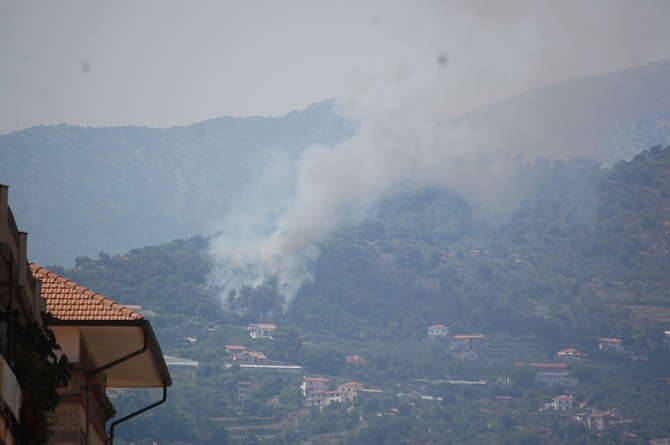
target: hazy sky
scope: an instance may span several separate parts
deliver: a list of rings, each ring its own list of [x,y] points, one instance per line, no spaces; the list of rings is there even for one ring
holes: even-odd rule
[[[490,101],[565,78],[612,71],[670,57],[670,1],[522,1],[395,1],[389,0],[319,1],[315,0],[251,1],[108,1],[80,0],[64,1],[0,0],[0,134],[39,124],[68,123],[92,126],[126,125],[174,126],[226,115],[237,116],[283,114],[329,97],[365,95],[365,91],[390,84],[377,79],[401,79],[406,76],[442,68],[448,97],[443,112],[455,113]]]

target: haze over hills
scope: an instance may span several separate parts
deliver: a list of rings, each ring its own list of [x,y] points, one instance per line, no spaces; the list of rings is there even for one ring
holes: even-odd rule
[[[45,264],[72,264],[76,256],[96,254],[101,251],[118,252],[134,247],[214,231],[216,221],[224,216],[249,183],[263,171],[264,165],[279,158],[289,162],[311,144],[333,145],[351,134],[351,124],[333,112],[334,103],[326,101],[280,117],[218,118],[188,126],[163,129],[132,127],[100,128],[84,128],[66,125],[40,126],[1,136],[0,147],[4,160],[0,166],[0,181],[12,187],[12,207],[23,228],[30,233],[30,258]]]
[[[333,146],[347,139],[354,131],[352,123],[336,113],[334,103],[328,101],[276,118],[219,118],[185,127],[158,129],[134,127],[84,128],[65,125],[41,126],[1,136],[0,145],[3,161],[0,165],[0,181],[12,187],[12,206],[21,225],[31,234],[30,257],[44,264],[71,264],[76,256],[95,255],[101,251],[116,253],[135,247],[216,231],[220,222],[234,206],[245,200],[249,188],[266,173],[264,167],[279,162],[287,166],[282,178],[264,178],[278,181],[278,187],[291,188],[291,165],[307,147],[316,144]],[[612,74],[566,81],[494,104],[456,119],[453,123],[466,134],[463,144],[484,145],[508,152],[569,158],[581,156],[608,162],[625,159],[650,146],[670,142],[670,60]]]
[[[511,152],[554,155],[561,154],[563,158],[584,157],[608,163],[630,158],[651,146],[670,142],[670,59],[639,67],[603,75],[568,80],[490,105],[461,117],[459,124],[471,129],[474,134],[480,135],[480,142]]]

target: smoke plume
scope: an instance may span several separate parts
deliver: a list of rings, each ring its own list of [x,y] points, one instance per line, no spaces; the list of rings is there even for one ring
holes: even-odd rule
[[[379,13],[373,26],[391,29],[394,40],[389,43],[389,54],[371,56],[370,64],[351,75],[349,94],[338,103],[339,111],[357,124],[356,136],[335,147],[313,146],[304,151],[296,162],[278,156],[226,220],[220,234],[210,245],[216,264],[215,281],[231,290],[245,285],[256,286],[275,276],[281,292],[290,299],[311,276],[311,269],[319,254],[319,242],[340,226],[360,221],[375,202],[390,191],[403,187],[442,186],[457,190],[477,206],[492,212],[513,205],[510,190],[517,186],[513,179],[514,163],[499,156],[486,163],[488,153],[511,150],[451,118],[456,114],[496,100],[568,77],[618,69],[645,61],[658,55],[652,31],[640,29],[630,15],[653,14],[657,3],[647,2],[644,12],[626,2],[543,2],[520,1],[499,3],[454,1],[450,2],[421,2],[399,18]],[[530,159],[536,156],[563,157],[566,153],[546,152],[544,146],[534,146],[519,154]],[[636,32],[645,33],[643,37],[630,35]]]

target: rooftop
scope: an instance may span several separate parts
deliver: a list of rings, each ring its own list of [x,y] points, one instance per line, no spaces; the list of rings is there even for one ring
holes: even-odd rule
[[[567,349],[562,349],[558,351],[559,356],[560,355],[565,354],[576,354],[578,351],[574,348],[565,348]]]
[[[51,327],[57,338],[68,338],[75,329],[82,341],[73,342],[76,351],[84,343],[87,353],[74,360],[84,357],[96,368],[113,362],[120,357],[136,355],[105,370],[106,386],[111,388],[134,387],[165,387],[171,385],[171,378],[164,357],[149,321],[141,314],[36,264],[30,264],[32,275],[41,282],[41,295],[46,301],[47,310],[55,317],[51,322]],[[184,366],[183,358],[179,364],[172,363],[176,366]]]
[[[601,342],[608,343],[621,343],[622,341],[621,339],[617,338],[599,338],[600,343]]]
[[[250,323],[249,326],[250,329],[254,328],[261,329],[265,329],[272,330],[277,328],[278,327],[274,324],[266,323]]]
[[[89,289],[44,268],[31,262],[30,266],[34,277],[41,280],[41,295],[47,299],[47,311],[60,320],[76,320],[80,321],[91,320],[138,320],[144,318],[142,314],[131,309]]]

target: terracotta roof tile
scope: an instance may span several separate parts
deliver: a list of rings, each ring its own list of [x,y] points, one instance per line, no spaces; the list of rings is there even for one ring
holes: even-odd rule
[[[87,288],[67,279],[32,262],[30,266],[34,277],[41,280],[41,294],[47,301],[47,310],[56,318],[62,320],[133,320],[142,319],[143,315],[109,299]]]

